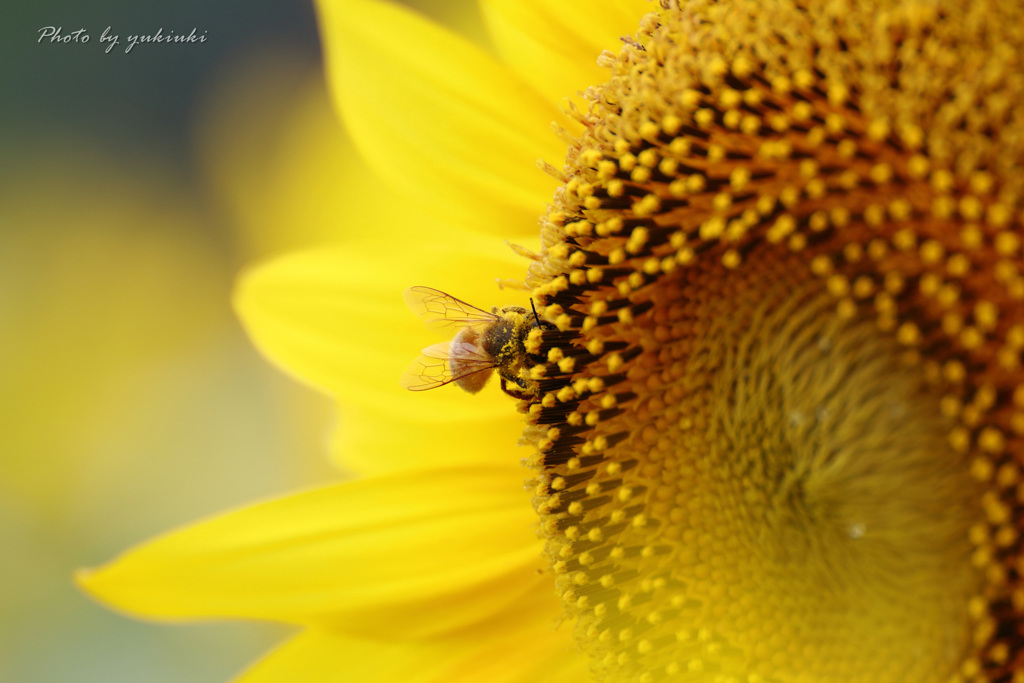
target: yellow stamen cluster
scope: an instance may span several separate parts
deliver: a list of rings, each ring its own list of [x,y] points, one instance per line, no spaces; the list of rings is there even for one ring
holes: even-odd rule
[[[529,407],[539,512],[559,591],[598,676],[608,681],[1024,682],[1024,558],[1019,531],[1024,510],[1021,439],[1024,434],[1024,265],[1021,227],[1024,198],[1024,13],[1016,3],[785,2],[772,4],[694,0],[645,17],[636,40],[602,58],[613,78],[588,93],[590,109],[577,115],[585,131],[570,147],[562,186],[543,226],[544,253],[530,274],[541,315],[556,327],[532,338],[540,395]]]

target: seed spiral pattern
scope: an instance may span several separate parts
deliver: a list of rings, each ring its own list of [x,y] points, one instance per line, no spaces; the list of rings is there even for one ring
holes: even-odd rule
[[[587,92],[588,110],[574,112],[583,133],[571,137],[560,190],[542,225],[543,253],[532,265],[528,282],[553,329],[532,331],[527,350],[545,359],[530,370],[540,395],[527,405],[538,514],[559,593],[598,678],[616,681],[1024,681],[1021,564],[1024,307],[1021,237],[1024,152],[1024,17],[1016,4],[774,2],[696,2],[650,14],[618,55],[603,55],[612,80]]]

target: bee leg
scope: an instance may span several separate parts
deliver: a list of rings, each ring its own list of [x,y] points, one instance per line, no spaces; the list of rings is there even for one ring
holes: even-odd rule
[[[517,378],[508,378],[502,375],[500,377],[500,385],[503,392],[512,397],[519,400],[529,400],[534,398],[535,392],[530,391],[525,382]]]

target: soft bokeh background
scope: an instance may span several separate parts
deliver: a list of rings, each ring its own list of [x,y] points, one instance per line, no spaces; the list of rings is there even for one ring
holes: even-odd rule
[[[0,682],[226,682],[285,634],[283,627],[257,624],[154,625],[128,620],[88,601],[71,584],[73,570],[103,562],[136,542],[221,510],[339,477],[328,465],[325,446],[333,414],[327,400],[287,379],[256,355],[234,317],[229,302],[233,279],[242,266],[294,248],[354,238],[346,227],[371,219],[373,207],[345,201],[375,184],[338,128],[323,86],[313,7],[309,3],[281,0],[145,3],[111,0],[87,3],[55,0],[5,5],[0,28],[0,558]],[[460,2],[409,3],[479,38],[478,18]],[[126,55],[127,36],[158,30],[206,33],[205,44],[139,44]],[[61,26],[65,35],[85,27],[89,43],[37,43],[40,27]],[[99,35],[109,26],[121,41],[107,53]]]

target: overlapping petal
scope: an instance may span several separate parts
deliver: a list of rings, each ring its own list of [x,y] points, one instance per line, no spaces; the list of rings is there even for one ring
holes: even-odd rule
[[[558,163],[564,155],[564,147],[548,126],[560,114],[515,73],[472,44],[398,6],[373,0],[326,0],[318,4],[329,79],[346,124],[366,158],[405,197],[414,197],[441,216],[507,237],[535,233],[539,203],[549,200],[556,182],[536,168],[538,158]]]
[[[290,683],[294,681],[358,681],[366,683],[474,683],[481,680],[490,683],[574,683],[587,679],[587,662],[572,641],[569,628],[556,626],[551,620],[555,598],[542,591],[531,596],[511,610],[477,624],[471,629],[437,638],[397,644],[392,641],[352,637],[322,629],[309,629],[252,666],[236,683]]]
[[[540,0],[479,0],[489,32],[502,59],[524,79],[551,101],[557,103],[591,85],[607,80],[607,70],[597,67],[597,57],[604,50],[617,51],[621,37],[634,28],[640,17],[656,7],[647,0],[562,0],[555,2]]]
[[[436,681],[446,662],[442,655],[459,656],[457,652],[448,647],[438,648],[435,644],[424,641],[406,642],[397,647],[394,642],[353,638],[321,629],[309,629],[277,648],[236,679],[234,683],[292,683],[296,681],[308,681],[320,683],[347,683],[351,681],[370,683],[383,683],[389,681],[404,681],[410,683],[424,683]]]
[[[452,631],[509,608],[538,589],[542,563],[527,495],[522,488],[523,471],[514,465],[412,471],[344,483],[259,504],[180,530],[131,550],[106,567],[79,575],[79,583],[98,599],[130,613],[154,618],[233,617],[321,624],[366,637],[421,637]]]

